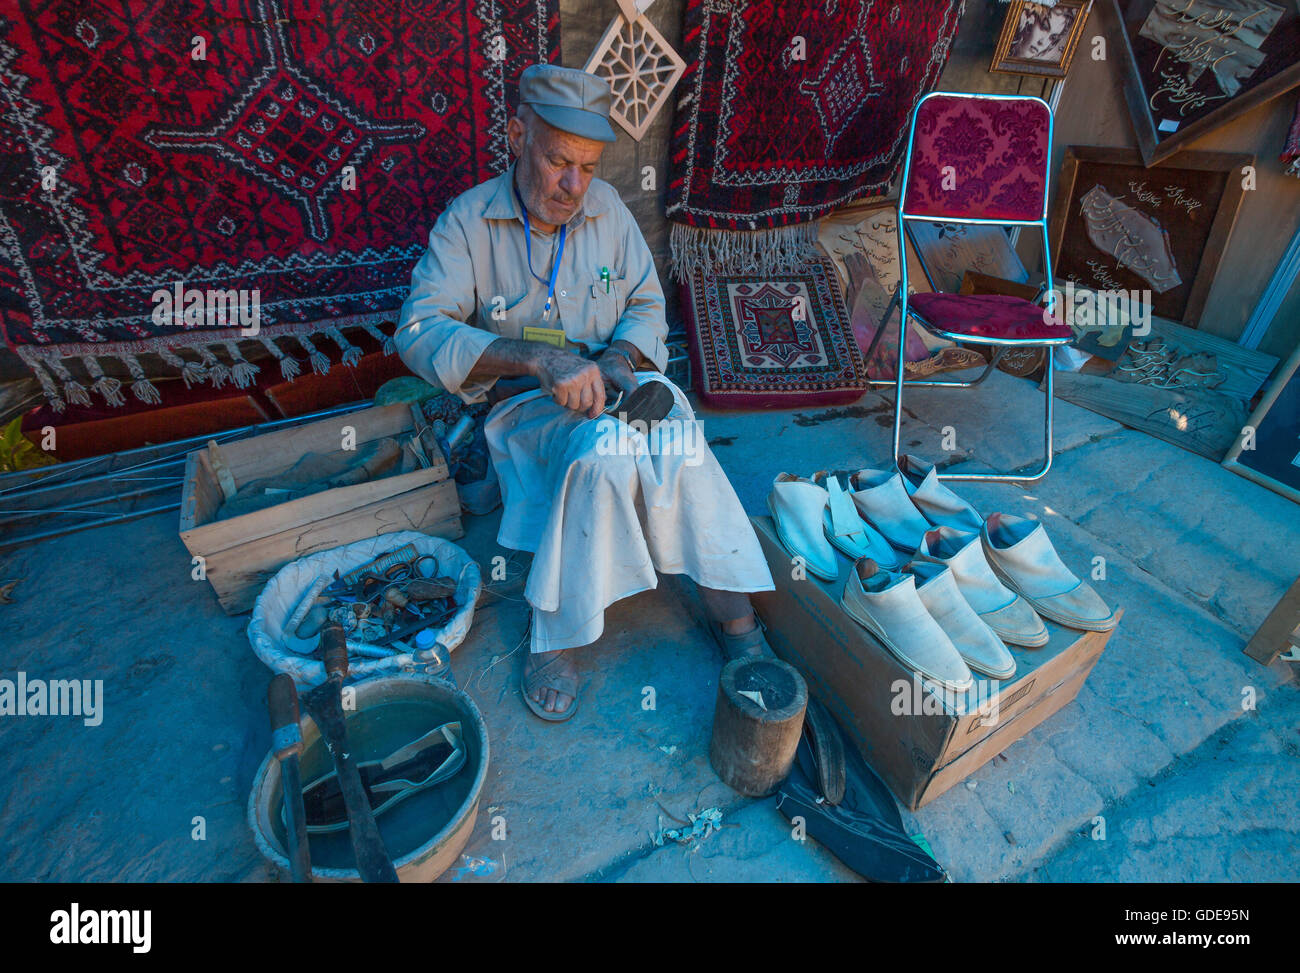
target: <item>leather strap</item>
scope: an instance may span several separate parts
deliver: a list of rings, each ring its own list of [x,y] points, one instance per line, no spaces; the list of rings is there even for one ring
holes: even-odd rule
[[[828,506],[830,512],[832,529],[836,537],[845,537],[861,533],[861,520],[851,497],[840,485],[838,477],[828,475],[826,482],[829,498]]]

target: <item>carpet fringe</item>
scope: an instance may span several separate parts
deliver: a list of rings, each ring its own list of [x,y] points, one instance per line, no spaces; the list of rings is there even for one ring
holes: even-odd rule
[[[141,358],[154,355],[163,365],[152,368],[155,379],[170,372],[182,378],[187,388],[206,383],[215,389],[231,383],[240,388],[250,387],[261,367],[248,360],[240,348],[241,341],[261,345],[275,357],[285,380],[291,382],[301,373],[300,363],[277,344],[275,338],[296,340],[306,352],[313,372],[324,375],[330,370],[330,357],[309,340],[311,335],[328,339],[338,347],[342,364],[355,366],[363,351],[344,336],[344,329],[360,328],[382,345],[385,355],[393,352],[392,338],[379,324],[391,324],[392,313],[381,315],[360,315],[339,320],[263,327],[256,336],[243,336],[237,328],[165,336],[138,341],[50,345],[19,345],[15,349],[36,378],[49,405],[57,414],[65,411],[68,404],[90,406],[92,391],[112,408],[125,406],[124,381],[105,375],[100,360],[117,361],[130,376],[130,393],[141,402],[152,405],[161,404],[161,393],[148,376]],[[217,351],[228,357],[229,365],[218,356]],[[182,357],[183,350],[199,357]]]
[[[817,224],[813,222],[751,231],[724,229],[719,230],[700,228],[674,222],[671,226],[669,275],[679,283],[685,283],[698,271],[708,274],[738,274],[766,276],[796,272],[819,256],[817,248]]]

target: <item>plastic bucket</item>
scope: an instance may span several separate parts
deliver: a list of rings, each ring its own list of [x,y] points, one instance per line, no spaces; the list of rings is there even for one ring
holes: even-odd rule
[[[375,818],[401,882],[431,882],[457,860],[474,828],[489,760],[488,732],[474,700],[443,680],[420,674],[374,677],[346,688],[355,692],[355,709],[345,712],[349,746],[359,762],[382,758],[445,722],[460,720],[467,753],[466,764],[455,777],[406,798]],[[248,817],[259,851],[288,877],[290,872],[282,814],[282,785],[279,761],[269,752],[257,772],[249,799]],[[348,831],[309,836],[314,882],[360,882]],[[314,722],[304,711],[300,723],[304,746],[299,762],[304,785],[333,769],[333,763]]]

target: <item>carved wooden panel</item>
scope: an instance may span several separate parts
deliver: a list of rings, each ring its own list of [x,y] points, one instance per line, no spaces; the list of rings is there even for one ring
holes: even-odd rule
[[[583,70],[608,79],[613,92],[612,117],[639,142],[667,101],[685,69],[685,62],[643,14],[632,21],[620,13],[612,22],[586,64]]]

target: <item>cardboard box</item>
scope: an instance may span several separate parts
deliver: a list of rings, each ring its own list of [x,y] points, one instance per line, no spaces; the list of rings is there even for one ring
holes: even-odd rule
[[[766,638],[778,656],[796,667],[806,678],[810,693],[826,705],[857,745],[864,758],[904,805],[916,810],[962,780],[1073,699],[1102,652],[1111,633],[1082,633],[1046,621],[1050,642],[1039,649],[1009,648],[1018,666],[1014,678],[1001,682],[976,675],[975,685],[964,694],[953,694],[919,678],[839,606],[851,563],[840,556],[841,576],[834,582],[824,582],[809,574],[803,581],[792,578],[792,558],[777,539],[770,516],[752,519],[773,575],[777,591],[754,593],[753,601],[767,628]]]
[[[229,615],[249,610],[269,578],[288,562],[317,551],[398,530],[416,530],[452,540],[463,537],[457,488],[439,454],[431,467],[324,491],[223,521],[214,519],[224,497],[205,448],[187,454],[179,532],[190,554],[204,557],[206,577]],[[370,408],[220,446],[221,454],[238,485],[286,471],[306,453],[339,450],[344,426],[353,427],[357,449],[375,439],[408,435],[414,425],[408,404]]]

